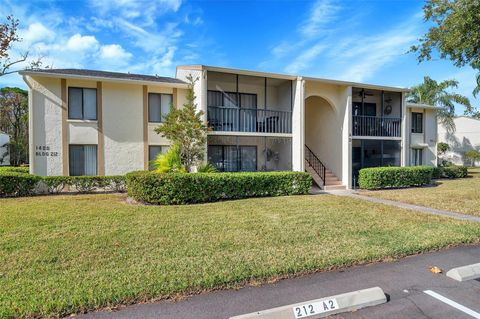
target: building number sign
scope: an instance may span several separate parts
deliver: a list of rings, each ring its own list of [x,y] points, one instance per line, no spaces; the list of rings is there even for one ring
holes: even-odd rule
[[[35,154],[36,156],[49,157],[54,157],[59,156],[59,152],[53,151],[50,150],[50,146],[40,145],[36,145],[35,148]]]

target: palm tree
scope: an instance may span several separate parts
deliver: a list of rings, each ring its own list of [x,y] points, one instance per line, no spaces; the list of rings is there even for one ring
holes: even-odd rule
[[[425,75],[423,83],[422,83],[411,88],[411,92],[407,96],[407,102],[425,104],[436,106],[441,108],[436,112],[441,123],[450,131],[455,131],[455,124],[453,120],[455,113],[455,103],[465,107],[467,112],[472,112],[472,107],[468,98],[460,94],[450,91],[458,87],[458,81],[454,80],[446,80],[439,83]]]

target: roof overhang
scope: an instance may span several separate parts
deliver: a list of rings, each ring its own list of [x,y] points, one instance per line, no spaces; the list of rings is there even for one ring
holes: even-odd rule
[[[410,89],[406,88],[380,85],[364,83],[338,80],[320,78],[312,77],[302,77],[307,81],[318,82],[336,85],[347,86],[352,86],[350,87],[378,90],[396,92],[410,92]]]
[[[97,81],[128,84],[145,85],[158,86],[176,88],[188,88],[188,84],[184,83],[175,83],[155,81],[140,80],[115,78],[96,76],[75,75],[71,74],[63,74],[44,72],[38,72],[26,70],[23,70],[18,73],[24,76],[37,77],[55,78],[64,79],[69,79]]]
[[[432,105],[417,103],[406,103],[406,107],[409,108],[426,109],[431,109],[435,110],[440,109],[440,107]]]
[[[277,73],[255,71],[232,68],[220,67],[197,64],[193,65],[182,65],[176,67],[179,69],[202,70],[236,74],[283,79],[292,80],[302,79],[308,81],[320,82],[330,84],[336,85],[349,86],[361,88],[381,90],[397,92],[409,92],[411,89],[405,88],[379,85],[362,83],[329,79],[314,77],[309,77],[298,75],[293,75]]]

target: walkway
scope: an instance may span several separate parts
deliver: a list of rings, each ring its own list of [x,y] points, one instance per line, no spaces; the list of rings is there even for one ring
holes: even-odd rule
[[[358,193],[352,191],[332,192],[325,192],[333,195],[342,196],[346,196],[354,198],[368,201],[397,207],[401,208],[414,210],[423,213],[453,218],[459,220],[475,222],[480,222],[480,217],[473,216],[454,212],[427,207],[410,204],[402,202],[384,199],[362,195]]]

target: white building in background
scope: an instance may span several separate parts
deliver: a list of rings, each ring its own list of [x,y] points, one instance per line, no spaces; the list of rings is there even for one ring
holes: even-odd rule
[[[406,105],[405,94],[409,89],[317,78],[197,65],[177,66],[176,78],[172,78],[87,70],[61,69],[26,71],[21,72],[29,87],[30,137],[30,172],[41,175],[109,175],[124,174],[132,170],[147,169],[149,160],[168,148],[169,142],[153,131],[156,126],[161,124],[162,116],[169,111],[171,104],[181,106],[185,100],[188,74],[198,79],[195,86],[196,102],[210,128],[206,149],[208,161],[222,171],[308,171],[321,187],[351,188],[360,168],[380,166],[436,165],[436,113],[427,105]]]
[[[9,139],[9,135],[8,135],[4,133],[0,132],[0,166],[3,166],[10,165],[10,160],[8,148]]]
[[[465,152],[472,149],[479,150],[480,152],[480,120],[464,116],[454,118],[455,127],[455,131],[452,132],[447,130],[445,126],[438,122],[438,142],[442,142],[446,143],[450,146],[450,150],[444,155],[442,155],[442,159],[452,162],[457,165],[471,165],[470,161],[465,159]]]

